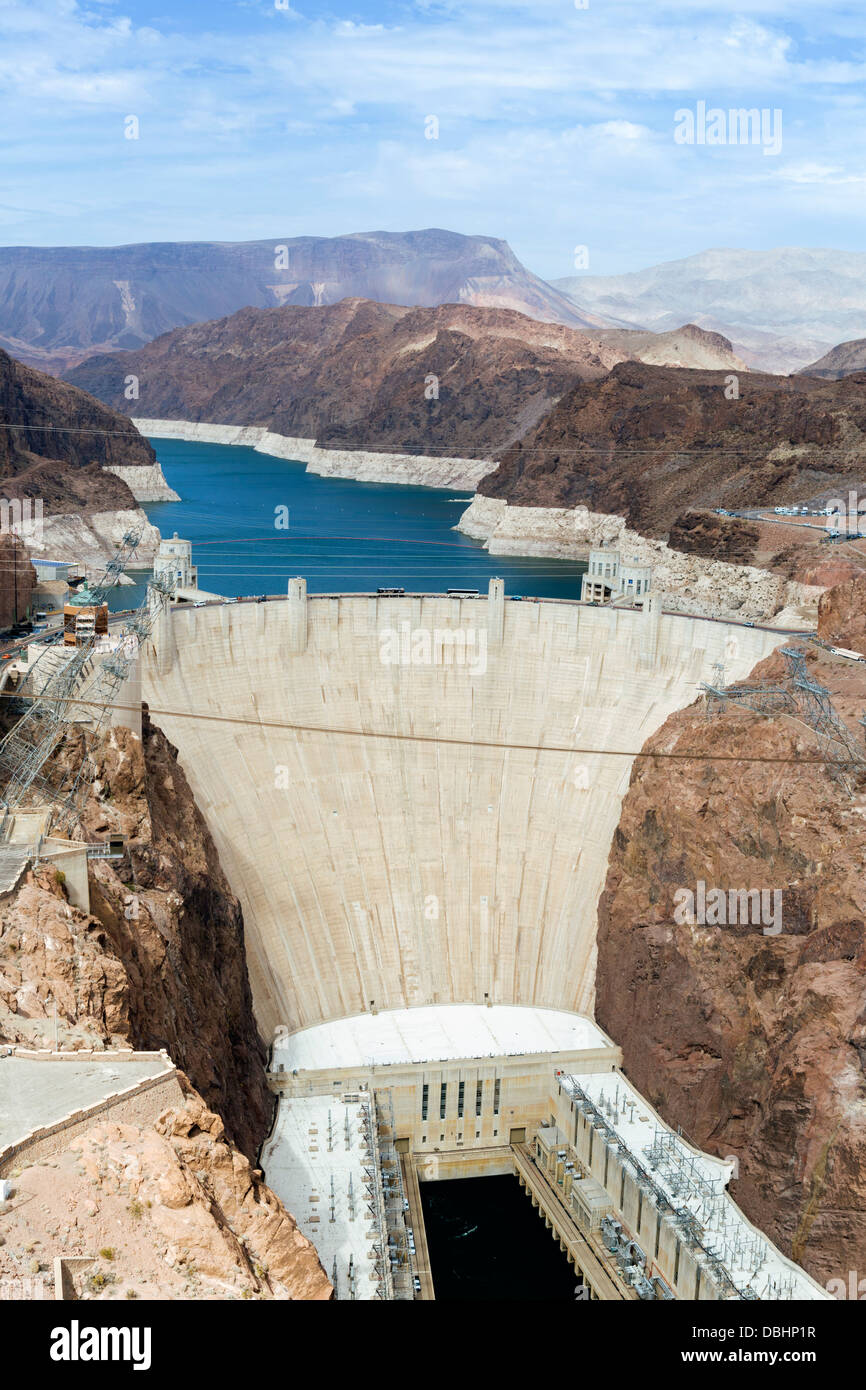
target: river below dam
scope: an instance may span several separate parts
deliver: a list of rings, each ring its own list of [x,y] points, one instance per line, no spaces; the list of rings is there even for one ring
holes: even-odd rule
[[[491,576],[504,577],[507,594],[577,599],[585,563],[488,555],[480,543],[453,530],[472,495],[424,487],[363,483],[308,474],[303,463],[277,459],[247,447],[151,439],[168,482],[182,497],[179,503],[142,503],[144,511],[166,539],[175,532],[192,542],[200,589],[228,596],[285,593],[289,577],[305,576],[309,592],[356,592],[396,586],[415,591],[441,591],[453,587],[470,587],[485,592]],[[133,606],[143,585],[118,590],[118,606]]]
[[[514,1176],[422,1182],[420,1188],[432,1275],[437,1301],[574,1301],[577,1277],[538,1213]]]

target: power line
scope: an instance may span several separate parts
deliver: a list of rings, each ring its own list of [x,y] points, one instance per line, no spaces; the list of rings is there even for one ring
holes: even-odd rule
[[[653,457],[666,458],[672,453],[738,458],[749,456],[761,461],[766,461],[766,448],[756,445],[720,446],[673,442],[650,449],[618,445],[612,441],[584,442],[574,446],[530,444],[518,441],[527,452],[574,455],[584,453],[613,454],[617,457]],[[345,451],[372,452],[387,455],[424,447],[424,453],[404,455],[409,460],[426,456],[455,458],[467,462],[493,462],[488,458],[462,456],[453,452],[457,445],[419,444],[415,441],[373,441],[345,443],[341,441],[323,446],[312,437],[296,436],[305,443],[324,453]],[[0,424],[0,428],[8,430],[86,434],[129,439],[136,436],[146,441],[153,439],[163,443],[202,445],[218,444],[218,441],[190,440],[174,436],[147,436],[132,424],[132,416],[128,419],[134,433],[127,430],[111,430],[89,427],[62,426],[7,422]],[[814,450],[822,459],[851,461],[851,452],[814,445]],[[238,445],[230,443],[219,447],[249,448],[267,458],[274,458],[282,462],[306,464],[304,459],[290,459],[255,449],[253,445]],[[188,459],[185,464],[203,467],[212,466],[208,460]],[[515,445],[495,446],[496,451],[504,452]],[[258,426],[241,426],[249,429],[262,428]],[[175,423],[212,423],[178,421]],[[278,436],[287,439],[293,436]]]
[[[552,753],[593,757],[609,756],[633,759],[643,758],[670,761],[753,763],[777,765],[793,764],[850,767],[852,759],[834,759],[818,755],[792,756],[756,754],[708,753],[573,747],[553,744],[512,743],[492,740],[451,738],[433,734],[427,735],[300,724],[289,721],[269,720],[155,707],[145,702],[148,716],[185,719],[207,723],[214,723],[291,732],[463,747],[539,753]],[[79,707],[137,713],[145,705],[92,701],[73,697],[68,703]],[[5,690],[0,693],[3,698],[19,699],[37,698],[19,695]],[[52,697],[40,696],[43,703]]]

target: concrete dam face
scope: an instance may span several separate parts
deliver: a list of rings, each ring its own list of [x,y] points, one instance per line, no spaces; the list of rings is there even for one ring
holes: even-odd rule
[[[306,598],[302,581],[292,581],[288,600],[175,610],[162,617],[143,665],[143,696],[174,745],[216,841],[224,869],[243,906],[250,973],[258,1019],[266,1037],[280,1024],[294,1030],[366,1012],[451,1003],[524,1005],[592,1014],[596,913],[610,848],[634,754],[672,711],[693,701],[716,662],[724,662],[727,680],[741,679],[783,639],[778,633],[659,613],[656,599],[649,613],[552,602],[357,595]]]

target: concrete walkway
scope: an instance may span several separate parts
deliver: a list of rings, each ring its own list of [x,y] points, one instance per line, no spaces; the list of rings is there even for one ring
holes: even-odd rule
[[[20,1058],[0,1055],[0,1149],[19,1141],[34,1129],[51,1125],[77,1109],[87,1108],[147,1078],[161,1076],[165,1071],[165,1061],[159,1057],[116,1062],[107,1054],[104,1060],[57,1060]]]

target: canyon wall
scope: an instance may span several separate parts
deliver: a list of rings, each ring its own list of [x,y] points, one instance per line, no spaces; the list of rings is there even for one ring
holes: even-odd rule
[[[136,504],[136,494],[128,484],[138,482],[142,495],[167,487],[153,450],[128,419],[78,389],[23,365],[0,350],[0,415],[9,427],[0,430],[0,491],[6,504],[19,505],[24,522],[18,531],[33,555],[84,562],[97,568],[113,551],[122,533],[132,527],[142,527],[144,533],[139,559],[149,562],[159,542],[159,534]]]
[[[333,1291],[316,1252],[255,1167],[258,1150],[270,1127],[274,1105],[264,1077],[266,1054],[253,1017],[241,912],[173,748],[144,713],[141,739],[123,726],[109,730],[95,750],[95,772],[78,834],[90,842],[121,831],[128,839],[123,859],[90,861],[90,913],[72,905],[62,875],[52,863],[32,868],[0,901],[0,1041],[74,1052],[103,1051],[110,1070],[116,1049],[165,1049],[184,1072],[174,1073],[173,1090],[156,1106],[128,1100],[74,1124],[67,1139],[51,1138],[44,1153],[26,1153],[4,1171],[17,1199],[6,1215],[0,1249],[0,1279],[52,1281],[42,1252],[83,1257],[66,1272],[75,1296],[90,1299],[122,1296],[167,1299],[330,1299]],[[80,734],[72,729],[52,762],[48,775],[57,778],[77,766],[83,753]]]
[[[819,750],[811,730],[798,720],[760,716],[737,708],[708,721],[701,701],[671,716],[649,740],[631,775],[599,905],[597,999],[598,1021],[623,1048],[626,1072],[671,1125],[681,1124],[694,1144],[739,1163],[731,1192],[748,1216],[821,1282],[866,1267],[866,987],[864,778],[855,774],[852,794],[814,760]],[[710,889],[778,892],[780,930],[753,915],[685,920],[678,891],[697,893],[700,882]],[[831,691],[835,707],[862,745],[859,717],[866,702],[866,667],[809,648],[809,675]],[[862,581],[822,600],[822,631],[856,648],[866,626],[866,584]],[[752,678],[773,682],[783,677],[783,660],[775,655],[756,667]]]
[[[213,1109],[218,1110],[232,1139],[252,1158],[268,1129],[273,1107],[263,1073],[265,1052],[253,1020],[240,907],[225,878],[215,848],[170,743],[144,715],[141,741],[128,728],[112,728],[97,751],[97,777],[84,811],[83,832],[91,841],[119,831],[129,835],[128,855],[121,861],[90,861],[90,915],[68,904],[62,880],[52,866],[30,871],[15,892],[0,903],[0,1038],[25,1045],[53,1043],[53,1009],[56,1004],[60,1045],[72,1048],[126,1046],[147,1050],[165,1048]],[[81,753],[79,736],[72,733],[56,759],[56,772],[74,766]]]
[[[717,618],[730,617],[748,621],[772,619],[774,625],[802,628],[815,623],[821,587],[785,578],[753,565],[736,564],[683,553],[659,539],[649,539],[628,527],[622,517],[590,511],[584,506],[569,508],[513,505],[503,498],[477,495],[460,518],[457,530],[482,541],[491,554],[545,556],[560,559],[585,559],[591,547],[607,546],[619,550],[623,558],[653,567],[653,589],[662,596],[666,609]]]

